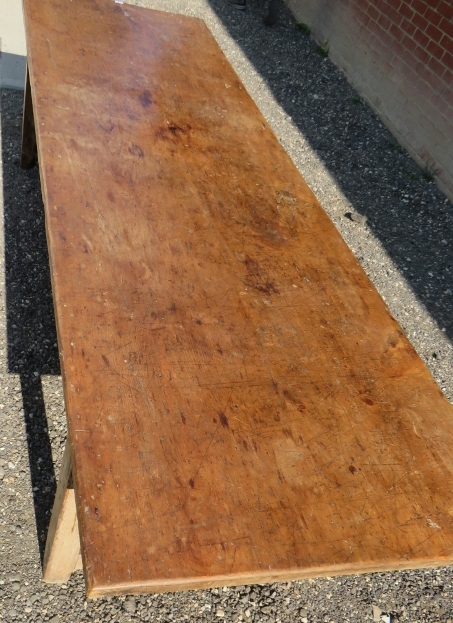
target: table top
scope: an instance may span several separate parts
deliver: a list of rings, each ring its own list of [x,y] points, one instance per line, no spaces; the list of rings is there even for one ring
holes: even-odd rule
[[[89,596],[192,588],[445,564],[453,560],[453,409],[269,127],[204,24],[200,20],[100,0],[24,0],[28,56],[62,368],[84,568]]]

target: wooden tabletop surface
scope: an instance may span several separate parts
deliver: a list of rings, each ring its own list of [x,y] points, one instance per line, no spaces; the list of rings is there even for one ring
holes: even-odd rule
[[[198,20],[101,0],[24,0],[28,50],[40,166],[84,566],[89,596],[191,588],[444,564],[453,560],[453,410],[255,105],[204,24]]]

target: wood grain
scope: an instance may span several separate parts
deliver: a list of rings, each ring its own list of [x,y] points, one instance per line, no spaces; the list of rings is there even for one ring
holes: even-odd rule
[[[83,559],[89,596],[181,589],[444,564],[453,560],[453,411],[379,295],[279,143],[204,24],[198,20],[100,0],[25,0],[24,5],[40,165]]]
[[[43,580],[48,583],[61,583],[67,581],[73,571],[82,568],[80,556],[80,543],[74,491],[72,480],[71,453],[69,439],[66,445],[64,454],[47,537],[43,565]]]

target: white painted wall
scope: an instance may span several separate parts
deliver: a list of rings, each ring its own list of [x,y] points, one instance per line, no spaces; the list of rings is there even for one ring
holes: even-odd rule
[[[24,89],[26,57],[26,51],[25,34],[23,20],[22,4],[21,0],[0,0],[0,87]]]

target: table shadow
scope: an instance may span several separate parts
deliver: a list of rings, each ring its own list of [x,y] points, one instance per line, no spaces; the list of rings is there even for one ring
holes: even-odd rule
[[[8,372],[19,376],[21,389],[36,525],[40,554],[42,560],[56,485],[41,379],[41,375],[59,375],[60,371],[44,219],[44,213],[38,167],[25,171],[20,168],[19,160],[20,155],[23,91],[1,89],[0,95],[3,177],[6,309],[7,358]]]

